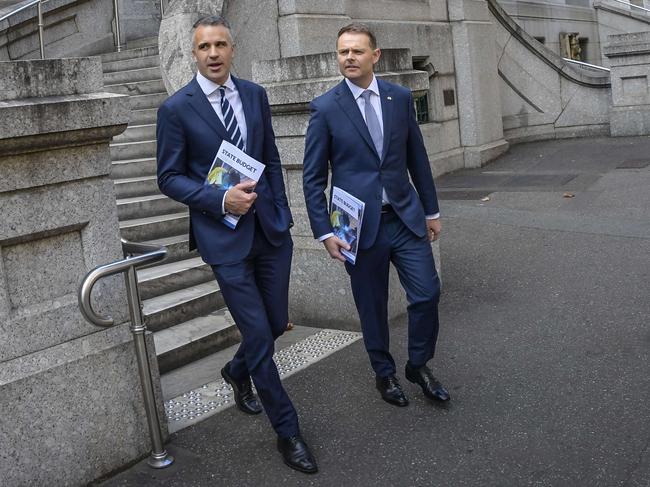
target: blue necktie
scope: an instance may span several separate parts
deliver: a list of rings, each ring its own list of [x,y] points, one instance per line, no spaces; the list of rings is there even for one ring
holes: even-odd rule
[[[225,95],[225,88],[220,86],[219,90],[221,97],[220,105],[223,116],[223,122],[227,133],[232,143],[240,149],[244,151],[245,149],[244,141],[233,110]]]
[[[365,103],[365,120],[370,134],[380,159],[382,158],[383,144],[383,135],[377,114],[370,101],[370,97],[372,93],[370,90],[365,90],[361,95]]]

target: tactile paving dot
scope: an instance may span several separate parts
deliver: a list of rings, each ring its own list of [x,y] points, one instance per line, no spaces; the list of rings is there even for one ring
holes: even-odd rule
[[[234,404],[232,389],[222,378],[176,397],[165,402],[165,409],[170,433],[180,430],[226,409]],[[361,334],[356,332],[325,329],[273,354],[279,375],[284,378],[346,346],[361,338]]]

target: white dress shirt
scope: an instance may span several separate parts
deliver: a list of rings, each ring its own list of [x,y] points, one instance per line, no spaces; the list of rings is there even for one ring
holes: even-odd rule
[[[232,108],[239,127],[243,142],[245,148],[247,137],[247,127],[242,103],[237,88],[230,75],[223,85],[215,83],[204,76],[198,71],[196,77],[198,83],[207,98],[222,124],[224,124],[224,116],[221,109],[221,96],[219,89],[222,85],[225,89],[225,95],[227,100]],[[229,190],[227,190],[222,201],[222,213],[226,214],[225,207],[226,194]]]
[[[377,115],[380,127],[383,135],[384,130],[383,123],[383,115],[380,96],[376,77],[373,74],[373,78],[369,86],[365,89],[358,86],[353,83],[349,79],[345,78],[345,82],[351,91],[363,118],[365,121],[365,99],[361,96],[363,92],[367,90],[371,91],[370,102]],[[391,204],[384,189],[382,187],[382,205]],[[318,240],[323,241],[334,235],[332,232],[319,237]],[[438,219],[441,215],[437,213],[432,215],[426,215],[426,219]]]

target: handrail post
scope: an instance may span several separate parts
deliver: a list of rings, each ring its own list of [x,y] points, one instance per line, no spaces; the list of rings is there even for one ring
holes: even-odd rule
[[[145,408],[152,445],[152,451],[147,464],[153,468],[164,468],[172,464],[174,459],[164,448],[158,413],[156,405],[149,361],[145,338],[146,327],[143,320],[135,267],[131,265],[125,273],[125,278],[131,323],[131,331],[133,335],[135,350],[141,382]]]
[[[120,21],[118,0],[114,0],[113,3],[115,23],[115,35],[116,39],[115,44],[116,44],[117,52],[121,52],[122,48],[121,40]]]
[[[42,1],[40,0],[37,5],[38,25],[38,32],[39,40],[40,56],[41,60],[45,59],[44,52],[44,27],[42,7]]]
[[[160,7],[161,19],[163,18],[164,14],[164,0],[160,0]]]
[[[165,451],[153,384],[149,359],[145,338],[146,328],[142,313],[142,307],[138,287],[136,267],[160,261],[165,258],[167,251],[164,247],[157,247],[147,244],[132,243],[121,238],[124,259],[100,266],[88,272],[79,286],[78,295],[79,308],[85,318],[94,325],[108,328],[114,324],[114,320],[110,317],[99,316],[92,308],[91,295],[93,286],[101,278],[124,272],[130,318],[135,350],[142,390],[146,415],[152,446],[152,451],[148,461],[149,466],[153,468],[164,468],[174,463],[174,458]]]

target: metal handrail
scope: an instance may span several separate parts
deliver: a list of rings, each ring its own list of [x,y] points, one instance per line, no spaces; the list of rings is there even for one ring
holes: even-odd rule
[[[0,22],[5,20],[35,5],[37,6],[38,26],[39,45],[40,55],[40,59],[45,59],[44,48],[44,26],[42,4],[49,0],[33,0],[28,3],[23,5],[8,13],[0,17]],[[119,12],[118,0],[114,0],[113,4],[115,23],[115,33],[114,33],[117,52],[121,52],[123,47],[121,43],[120,17]],[[162,0],[161,1],[161,13],[162,11]]]
[[[569,63],[575,64],[591,69],[606,72],[611,72],[610,68],[605,67],[587,63],[580,61],[568,58],[561,58],[565,61]]]
[[[164,447],[154,392],[145,337],[146,327],[143,317],[136,272],[136,268],[163,260],[167,254],[167,248],[132,242],[121,239],[123,253],[125,258],[108,264],[99,266],[89,272],[84,278],[79,286],[78,297],[79,307],[82,314],[90,323],[103,327],[109,327],[114,324],[114,320],[110,317],[101,316],[93,310],[91,302],[91,295],[93,287],[99,279],[124,272],[131,324],[130,330],[133,335],[136,356],[142,388],[144,403],[152,445],[152,451],[147,464],[154,468],[165,468],[173,463],[174,458],[168,454]]]
[[[629,7],[641,10],[647,13],[650,13],[650,9],[636,5],[633,4],[629,2],[621,0],[608,0],[625,5]]]
[[[21,12],[26,9],[35,5],[37,5],[38,27],[39,42],[40,58],[45,60],[44,51],[44,25],[43,18],[42,5],[46,0],[34,0],[24,5],[1,17],[0,22],[5,20],[16,14]]]
[[[1,17],[0,18],[0,22],[1,22],[9,18],[14,15],[19,13],[24,10],[38,3],[44,1],[48,1],[46,0],[32,0],[32,1],[17,8]]]

